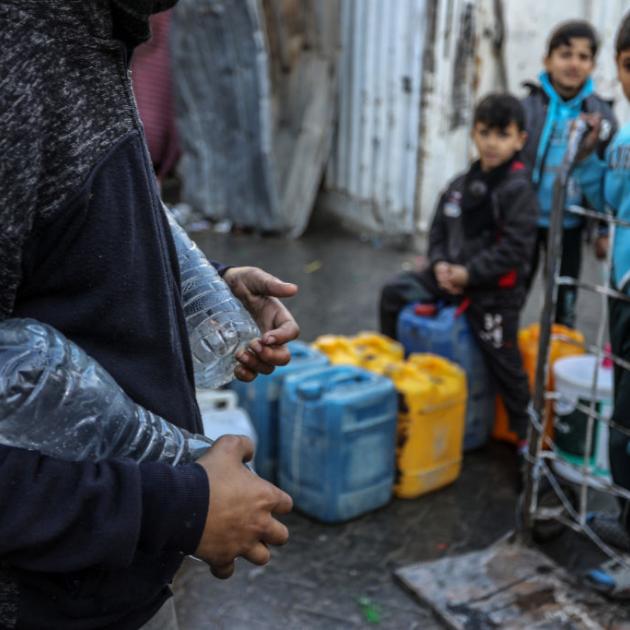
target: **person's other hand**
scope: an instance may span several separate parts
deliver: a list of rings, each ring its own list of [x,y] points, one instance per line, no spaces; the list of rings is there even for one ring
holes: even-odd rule
[[[290,496],[256,475],[243,464],[253,456],[253,445],[247,438],[240,436],[222,436],[197,462],[207,472],[210,488],[210,499],[206,523],[195,556],[205,561],[215,576],[222,579],[230,577],[234,571],[234,562],[237,557],[242,557],[257,565],[265,565],[270,559],[269,545],[284,545],[289,536],[287,527],[274,518],[272,514],[286,514],[292,510],[292,500]]]
[[[242,352],[236,357],[240,364],[234,372],[238,379],[248,382],[254,379],[258,373],[270,374],[276,366],[287,364],[291,358],[286,344],[299,336],[299,327],[288,309],[281,303],[279,298],[293,297],[299,289],[295,284],[287,283],[256,267],[235,267],[227,270],[223,277],[233,293],[245,306],[261,329],[261,338],[251,342],[247,350]]]
[[[609,237],[606,235],[601,235],[596,238],[594,244],[594,249],[595,255],[598,260],[605,260],[608,254],[609,242]]]

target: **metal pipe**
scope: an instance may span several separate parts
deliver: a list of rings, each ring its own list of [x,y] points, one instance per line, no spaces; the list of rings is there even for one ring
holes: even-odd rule
[[[571,213],[589,218],[593,218],[611,224],[623,227],[630,227],[630,221],[627,221],[620,219],[609,213],[601,213],[597,211],[591,210],[575,205],[569,205],[566,210]]]
[[[556,279],[557,284],[561,286],[573,286],[593,292],[607,297],[611,297],[623,301],[630,302],[630,296],[608,287],[581,281],[575,279],[567,276],[561,276]]]
[[[546,280],[543,309],[541,315],[538,353],[536,370],[534,395],[530,412],[538,423],[530,422],[528,437],[528,448],[525,477],[522,520],[524,527],[523,536],[529,536],[533,525],[533,516],[540,477],[539,467],[541,463],[539,456],[542,449],[543,435],[541,420],[545,412],[545,389],[547,380],[552,321],[557,299],[557,286],[556,279],[558,274],[563,232],[562,225],[566,199],[566,190],[570,175],[575,163],[578,150],[588,130],[588,125],[582,119],[578,119],[571,130],[567,148],[554,187],[550,229],[548,237],[546,265]]]

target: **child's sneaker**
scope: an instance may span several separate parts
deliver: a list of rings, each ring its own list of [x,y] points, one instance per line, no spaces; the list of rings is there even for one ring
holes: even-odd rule
[[[630,535],[626,529],[617,517],[611,515],[598,512],[592,512],[587,517],[587,524],[598,537],[607,544],[623,551],[630,552]]]

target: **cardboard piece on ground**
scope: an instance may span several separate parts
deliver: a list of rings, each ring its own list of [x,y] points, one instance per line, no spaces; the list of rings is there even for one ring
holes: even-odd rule
[[[430,606],[434,611],[450,628],[466,630],[492,628],[520,628],[535,629],[570,628],[576,630],[590,630],[614,627],[626,616],[609,601],[595,593],[580,586],[576,580],[539,550],[503,539],[485,550],[402,567],[395,572],[396,577],[424,603]]]

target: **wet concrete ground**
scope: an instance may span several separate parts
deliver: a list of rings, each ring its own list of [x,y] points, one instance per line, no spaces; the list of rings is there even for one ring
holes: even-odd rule
[[[416,500],[393,500],[385,508],[339,526],[325,526],[295,512],[284,519],[292,532],[288,546],[274,551],[271,563],[263,569],[241,562],[234,577],[224,582],[213,579],[204,564],[188,561],[174,584],[181,630],[200,630],[205,628],[248,629],[327,629],[338,628],[429,629],[441,627],[431,613],[394,581],[391,571],[399,566],[485,547],[514,527],[516,496],[514,485],[516,470],[512,449],[506,445],[494,443],[465,457],[462,474],[454,485]],[[415,264],[417,253],[409,249],[403,251],[349,235],[327,220],[317,219],[303,238],[297,241],[253,236],[220,235],[209,232],[194,234],[197,242],[211,258],[235,265],[253,264],[300,286],[300,294],[288,302],[302,329],[302,340],[309,341],[323,333],[348,334],[377,328],[377,300],[380,287],[388,277]],[[567,534],[547,547],[548,553],[576,572],[594,565],[601,556],[575,535]],[[592,339],[599,317],[594,299],[581,299],[579,325]],[[537,320],[541,298],[538,284],[523,314],[523,324]],[[590,255],[585,262],[585,277],[598,278],[599,270]],[[380,623],[369,623],[375,610]]]

